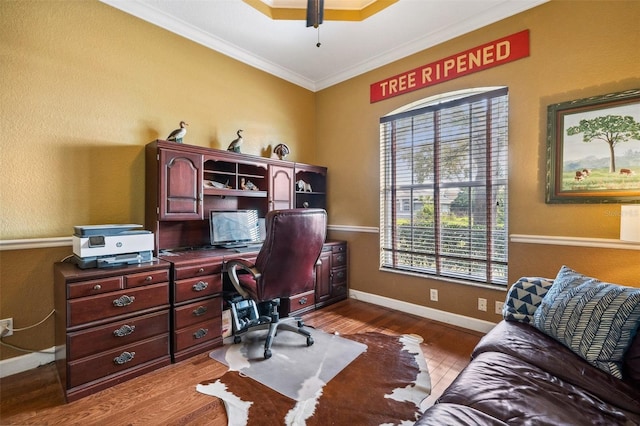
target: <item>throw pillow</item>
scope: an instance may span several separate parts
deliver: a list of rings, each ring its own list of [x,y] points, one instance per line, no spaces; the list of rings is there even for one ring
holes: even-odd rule
[[[567,267],[563,266],[534,315],[534,326],[543,332],[559,341],[593,365],[621,379],[624,356],[636,333],[640,322],[640,288],[632,288],[603,282],[580,274]]]
[[[534,314],[549,289],[553,283],[551,279],[536,277],[522,277],[515,283],[511,287],[507,295],[503,309],[503,318],[508,321],[516,321],[526,323],[532,323]]]

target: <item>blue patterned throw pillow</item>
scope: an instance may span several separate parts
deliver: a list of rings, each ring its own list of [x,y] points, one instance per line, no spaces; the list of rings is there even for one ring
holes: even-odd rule
[[[503,318],[508,321],[516,321],[526,323],[532,323],[534,314],[549,289],[553,283],[551,279],[536,277],[522,277],[515,283],[511,287],[507,295],[503,309]]]
[[[534,326],[543,332],[559,341],[591,364],[616,377],[622,378],[622,365],[624,355],[637,332],[640,321],[640,288],[627,287],[603,282],[580,274],[563,265],[551,287],[534,315]]]

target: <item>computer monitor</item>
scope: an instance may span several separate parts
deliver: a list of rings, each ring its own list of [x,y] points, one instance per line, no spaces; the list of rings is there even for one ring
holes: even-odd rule
[[[210,242],[212,246],[225,247],[241,247],[246,245],[259,243],[262,241],[257,210],[211,210],[209,214]]]

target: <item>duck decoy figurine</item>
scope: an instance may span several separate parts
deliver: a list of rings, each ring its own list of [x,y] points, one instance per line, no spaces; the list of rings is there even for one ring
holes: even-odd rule
[[[238,153],[240,152],[240,147],[243,143],[243,139],[240,133],[244,131],[240,129],[240,130],[237,131],[237,135],[238,137],[233,141],[232,141],[227,150],[230,151]]]
[[[274,149],[274,153],[277,155],[280,160],[284,160],[286,157],[290,152],[290,151],[289,147],[285,144],[280,144],[276,145]]]
[[[181,127],[171,132],[167,138],[168,141],[174,141],[172,142],[182,143],[183,139],[187,132],[187,129],[184,127],[189,125],[185,121],[181,121],[179,125]]]

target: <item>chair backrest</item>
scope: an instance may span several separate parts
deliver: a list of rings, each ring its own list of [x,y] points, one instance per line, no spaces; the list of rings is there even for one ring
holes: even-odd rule
[[[281,297],[286,297],[314,289],[314,272],[316,263],[320,255],[326,237],[327,217],[326,211],[322,209],[290,209],[270,211],[265,218],[266,232],[265,240],[255,262],[256,269],[261,273],[261,277],[257,280],[257,295],[259,300],[263,301]]]

